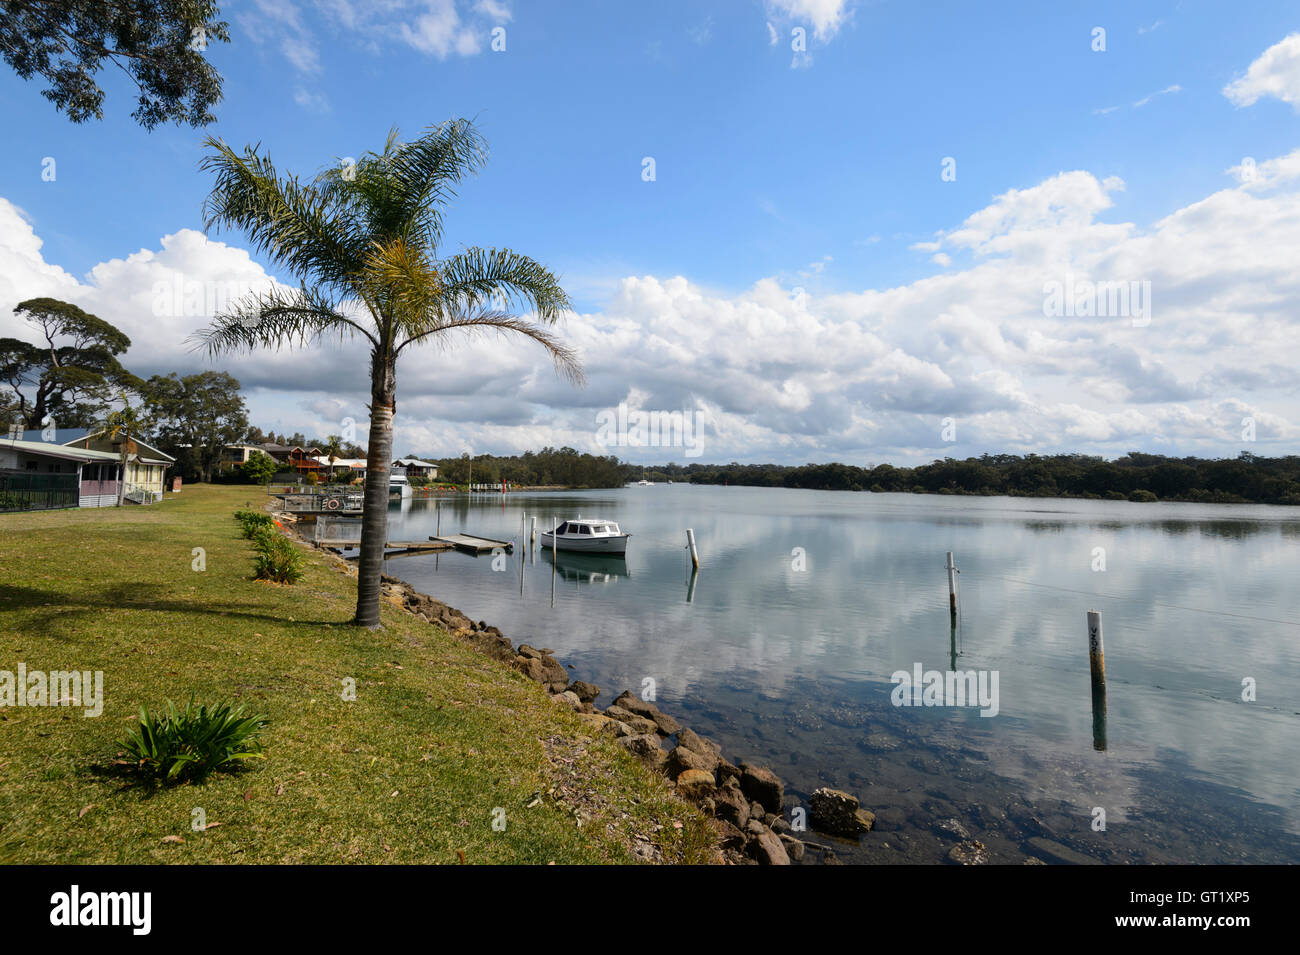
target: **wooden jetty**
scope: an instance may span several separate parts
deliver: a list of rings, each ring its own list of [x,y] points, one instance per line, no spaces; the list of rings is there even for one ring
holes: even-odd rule
[[[495,550],[501,549],[510,554],[513,550],[513,542],[496,540],[465,534],[453,534],[439,537],[431,536],[429,540],[447,545],[465,553],[478,554]]]
[[[428,540],[424,541],[390,541],[385,544],[385,559],[389,558],[413,555],[420,553],[432,553],[443,552],[453,549],[452,545],[438,541]],[[336,543],[323,545],[339,551],[356,549],[360,545],[358,541],[354,543]],[[347,559],[352,560],[359,558],[359,554],[350,555]]]

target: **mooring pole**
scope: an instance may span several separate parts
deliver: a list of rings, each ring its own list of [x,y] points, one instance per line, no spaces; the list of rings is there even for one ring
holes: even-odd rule
[[[946,565],[948,582],[950,594],[950,614],[955,618],[958,612],[957,594],[956,587],[956,571],[953,552],[946,552]]]
[[[1089,641],[1089,652],[1092,683],[1094,687],[1105,687],[1105,665],[1104,646],[1101,613],[1090,609],[1087,614]]]
[[[531,525],[530,542],[536,543],[536,538],[537,519],[535,515],[531,517]]]
[[[686,530],[687,540],[687,545],[690,552],[693,568],[698,571],[700,565],[693,529],[689,528]]]

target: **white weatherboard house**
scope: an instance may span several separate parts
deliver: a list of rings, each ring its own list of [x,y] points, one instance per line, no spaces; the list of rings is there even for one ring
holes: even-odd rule
[[[165,472],[175,459],[137,440],[128,439],[124,488],[123,479],[122,437],[111,441],[105,433],[58,433],[55,441],[34,440],[41,434],[37,432],[27,432],[23,439],[0,438],[0,511],[54,508],[116,506],[120,499],[125,503],[153,504],[161,499]]]
[[[404,458],[393,461],[393,469],[402,468],[407,478],[425,478],[434,479],[438,477],[439,466],[435,463],[413,458]]]

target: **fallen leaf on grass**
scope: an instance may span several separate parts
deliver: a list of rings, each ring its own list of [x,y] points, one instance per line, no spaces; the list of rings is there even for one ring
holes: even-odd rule
[[[186,841],[182,836],[176,835],[170,835],[163,837],[162,842],[167,843],[183,843]]]
[[[243,798],[247,801],[253,799],[253,792],[251,788],[250,788],[243,794]]]
[[[457,855],[461,864],[465,864],[466,860],[465,855],[463,850],[457,850]]]
[[[93,804],[89,804],[82,808],[78,813],[78,818],[82,818],[93,808]]]

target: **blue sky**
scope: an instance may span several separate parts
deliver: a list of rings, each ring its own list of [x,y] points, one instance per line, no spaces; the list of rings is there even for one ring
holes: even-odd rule
[[[1236,418],[1256,418],[1260,453],[1294,449],[1297,382],[1247,379],[1295,343],[1293,325],[1269,317],[1290,291],[1278,284],[1246,318],[1230,290],[1283,279],[1251,271],[1246,243],[1293,238],[1288,171],[1264,194],[1226,174],[1244,160],[1281,160],[1300,146],[1290,47],[1281,48],[1234,101],[1224,90],[1300,27],[1294,4],[1128,3],[979,4],[785,0],[714,3],[401,2],[375,8],[346,0],[227,4],[233,43],[208,50],[226,80],[217,123],[206,130],[136,127],[129,88],[110,76],[104,121],[74,126],[7,68],[0,75],[8,149],[0,151],[1,195],[41,244],[13,240],[55,273],[38,280],[18,262],[0,274],[0,323],[17,295],[65,293],[118,322],[125,282],[142,282],[169,266],[189,277],[238,273],[254,285],[262,263],[230,264],[243,237],[221,234],[210,248],[194,236],[208,182],[197,166],[207,132],[238,146],[260,140],[282,168],[304,173],[381,145],[390,125],[409,133],[455,114],[476,117],[493,150],[483,175],[465,186],[447,225],[451,245],[511,245],[561,272],[579,308],[569,326],[596,372],[586,393],[569,396],[525,348],[481,349],[419,359],[398,436],[420,452],[509,451],[553,442],[593,448],[591,418],[612,403],[705,410],[717,428],[702,460],[918,460],[990,450],[1156,451],[1231,454],[1240,448]],[[337,419],[358,413],[357,379],[345,353],[321,359],[337,371],[326,388],[299,375],[305,356],[234,360],[263,428],[338,432]],[[1150,281],[1176,333],[1032,321],[1042,275],[1079,271],[1099,280]],[[1177,242],[1156,225],[1181,212],[1187,220],[1223,190],[1236,191],[1187,228],[1206,242],[1231,222],[1240,228],[1239,268],[1208,252],[1193,271],[1176,269]],[[137,342],[127,366],[144,373],[198,364],[179,347],[181,324],[121,319]],[[1065,191],[1027,221],[997,205],[1012,190],[1054,189]],[[995,235],[963,238],[963,222],[991,208]],[[1264,343],[1255,357],[1212,345],[1223,333]],[[1206,315],[1194,290],[1222,286],[1225,306]],[[999,303],[995,288],[1020,266],[1026,286]],[[621,448],[623,457],[682,460],[681,452]],[[960,421],[957,441],[942,439],[941,418]],[[495,372],[467,395],[470,368]],[[838,365],[857,350],[866,377]],[[769,295],[773,287],[800,305],[788,312]],[[56,181],[41,180],[43,158],[56,159]],[[505,52],[491,50],[493,27],[505,28]],[[955,181],[940,178],[944,157],[955,159]],[[806,31],[806,53],[791,50],[796,29]],[[1094,51],[1093,28],[1105,28],[1105,52]],[[655,159],[655,181],[642,180],[645,156]],[[692,329],[720,318],[704,339]]]

